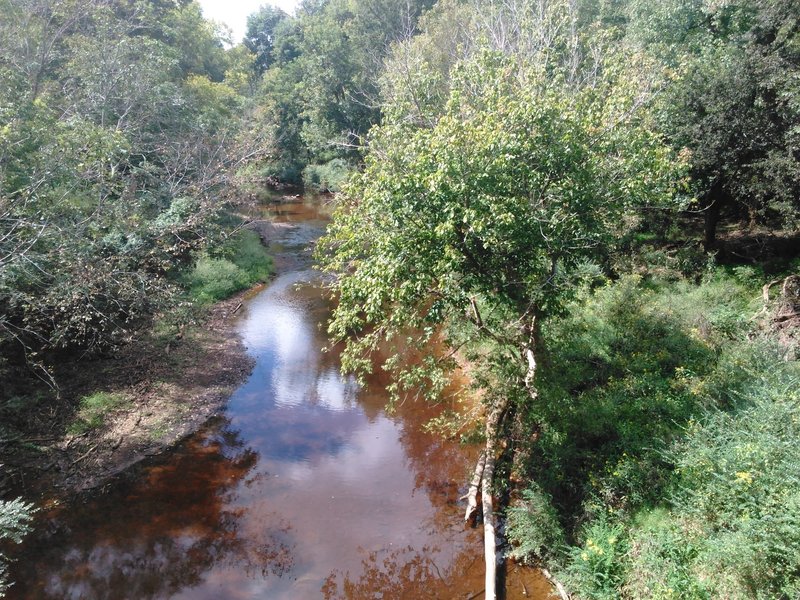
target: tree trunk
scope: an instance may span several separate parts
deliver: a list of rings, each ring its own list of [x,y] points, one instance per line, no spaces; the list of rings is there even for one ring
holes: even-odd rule
[[[704,233],[704,249],[708,252],[713,250],[716,245],[716,230],[720,215],[721,203],[719,199],[715,199],[705,212]]]
[[[507,401],[500,406],[494,408],[487,418],[486,425],[486,435],[485,462],[482,478],[482,494],[484,537],[485,578],[485,600],[497,600],[497,567],[498,563],[497,550],[496,521],[494,509],[492,492],[493,480],[497,451],[498,431],[508,406]]]
[[[721,181],[717,180],[712,186],[708,193],[707,198],[711,202],[705,210],[704,233],[704,249],[708,252],[716,249],[716,234],[722,208],[728,201],[729,197],[724,189]]]
[[[489,445],[487,441],[487,457],[483,475],[482,496],[484,531],[485,575],[485,600],[496,600],[497,564],[497,546],[495,530],[496,528],[491,485],[494,471],[495,457],[493,453],[489,453]]]
[[[465,514],[465,522],[468,522],[472,516],[477,510],[477,495],[480,488],[485,466],[487,453],[483,451],[480,456],[475,468],[475,470],[466,497],[468,502]]]

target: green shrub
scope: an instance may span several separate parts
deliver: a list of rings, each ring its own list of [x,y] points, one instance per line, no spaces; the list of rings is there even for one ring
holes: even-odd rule
[[[534,483],[524,490],[521,501],[508,509],[507,517],[509,540],[514,546],[509,555],[518,560],[528,560],[533,559],[540,560],[557,557],[564,545],[564,536],[555,510],[552,503],[552,498]]]
[[[303,182],[306,188],[317,191],[324,192],[336,192],[341,191],[342,187],[348,179],[352,170],[349,164],[344,159],[336,158],[324,164],[318,165],[308,165],[303,171]]]
[[[623,588],[625,597],[658,600],[712,600],[711,582],[703,582],[701,573],[696,573],[691,567],[698,554],[698,547],[701,541],[691,527],[682,528],[672,513],[662,507],[644,513],[638,520],[631,537],[627,559],[630,563],[628,567],[627,580]]]
[[[552,496],[560,514],[526,521],[515,508],[509,514],[509,537],[518,544],[517,553],[541,556],[559,535],[577,542],[563,554],[560,576],[577,598],[679,599],[800,597],[800,420],[800,364],[783,360],[780,348],[757,332],[754,317],[760,305],[758,272],[746,269],[716,270],[697,284],[685,281],[652,281],[630,276],[580,294],[565,315],[543,326],[545,354],[541,363],[540,394],[549,400],[532,406],[527,417],[539,425],[540,438],[531,449],[531,476],[541,487],[531,503]]]
[[[241,290],[248,288],[256,283],[266,281],[272,272],[272,263],[257,233],[249,230],[240,230],[215,252],[214,256],[206,254],[199,257],[194,267],[185,277],[185,282],[193,299],[202,304],[209,304],[226,298]]]
[[[796,598],[800,591],[800,451],[797,442],[800,431],[800,365],[786,362],[762,344],[757,351],[734,346],[725,353],[751,356],[762,353],[746,384],[740,376],[733,382],[738,400],[730,411],[711,410],[702,418],[689,424],[684,437],[673,445],[668,456],[676,467],[669,495],[668,507],[645,511],[632,527],[630,561],[625,590],[629,598]]]
[[[216,259],[201,255],[189,277],[190,294],[201,303],[211,303],[225,298],[242,289],[247,287],[248,279],[245,272],[227,259]]]
[[[231,261],[246,273],[249,280],[248,287],[254,283],[267,281],[273,273],[272,263],[259,235],[255,232],[250,230],[241,230],[231,238],[229,244],[225,247]]]
[[[543,424],[540,437],[533,449],[534,477],[556,500],[565,523],[582,510],[582,503],[596,497],[616,510],[634,510],[641,504],[656,501],[669,475],[660,452],[700,408],[700,400],[693,391],[694,373],[706,373],[713,365],[717,347],[702,335],[695,322],[705,307],[695,299],[691,309],[669,306],[666,296],[674,296],[672,302],[689,305],[680,298],[694,288],[646,284],[639,278],[629,277],[595,290],[588,290],[577,299],[566,316],[543,326],[543,338],[547,354],[543,357],[539,387],[547,401],[531,408],[534,418]]]
[[[690,523],[702,532],[703,542],[695,562],[695,570],[708,573],[716,585],[718,597],[798,597],[800,593],[800,441],[800,364],[783,362],[773,354],[773,363],[751,379],[748,386],[740,388],[737,410],[729,412],[715,411],[688,429],[686,438],[675,446],[671,453],[678,475],[674,487],[673,510],[681,523]]]
[[[76,417],[67,429],[68,433],[75,435],[83,433],[91,429],[98,428],[104,424],[106,415],[111,411],[122,407],[129,403],[127,399],[124,395],[118,393],[100,392],[96,392],[87,396],[83,397],[80,401]]]
[[[296,184],[302,183],[303,179],[304,162],[287,155],[283,155],[276,160],[266,162],[260,170],[260,174],[262,179],[274,178],[283,183]]]
[[[30,532],[32,516],[36,509],[31,504],[18,499],[8,501],[0,501],[0,541],[7,539],[19,544],[26,533]],[[7,560],[4,554],[0,551],[0,597],[4,596],[6,591],[10,586],[7,575]]]

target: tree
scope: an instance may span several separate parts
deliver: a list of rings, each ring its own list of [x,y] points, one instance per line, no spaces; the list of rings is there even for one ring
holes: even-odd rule
[[[256,12],[247,17],[247,31],[243,43],[255,56],[256,71],[260,74],[267,70],[275,60],[274,55],[276,32],[282,22],[288,19],[288,15],[280,8],[270,5],[264,5]]]
[[[398,395],[426,383],[432,396],[441,391],[452,364],[424,352],[434,340],[442,337],[446,348],[477,348],[478,379],[486,407],[483,488],[485,518],[491,523],[491,486],[500,437],[524,404],[539,401],[535,381],[541,320],[560,311],[574,289],[574,279],[581,263],[597,258],[623,234],[630,209],[643,204],[665,202],[670,196],[677,163],[637,110],[639,85],[628,72],[607,62],[602,79],[592,86],[572,86],[559,76],[486,51],[456,70],[445,111],[432,128],[390,122],[372,131],[365,170],[342,199],[318,253],[326,270],[337,275],[331,286],[339,301],[328,328],[333,341],[346,341],[342,367],[362,373],[372,368],[372,358],[379,347],[393,350],[381,367],[394,375],[393,389]],[[405,369],[398,357],[407,345],[423,352],[422,362]],[[493,586],[494,545],[487,534],[487,586]]]
[[[205,76],[215,82],[222,82],[227,66],[227,61],[221,38],[221,33],[218,25],[203,18],[200,6],[195,1],[179,4],[165,15],[163,22],[159,21],[153,28],[176,53],[181,70],[186,77],[191,74]]]
[[[705,245],[708,250],[715,248],[717,223],[725,212],[751,225],[796,226],[800,212],[800,138],[797,133],[800,122],[797,80],[800,73],[800,26],[797,19],[800,9],[797,0],[742,1],[718,3],[695,0],[663,3],[633,2],[628,36],[674,67],[677,80],[667,88],[663,103],[663,130],[677,148],[685,148],[691,155],[693,184],[698,201],[696,207],[705,219]]]

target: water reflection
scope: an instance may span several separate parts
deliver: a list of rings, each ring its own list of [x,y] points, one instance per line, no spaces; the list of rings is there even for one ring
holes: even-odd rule
[[[238,327],[257,364],[251,376],[231,399],[225,417],[214,422],[171,454],[141,468],[138,476],[118,481],[109,492],[42,517],[36,535],[25,544],[14,574],[19,584],[11,590],[10,598],[214,598],[466,598],[481,589],[483,573],[479,532],[462,528],[458,500],[473,458],[468,450],[424,433],[421,425],[436,414],[430,407],[410,403],[389,417],[383,410],[386,398],[379,385],[360,390],[353,379],[339,375],[337,352],[320,353],[326,342],[320,326],[331,308],[319,292],[317,274],[307,268],[306,257],[282,262],[293,265],[250,302]],[[297,202],[279,205],[279,221],[286,225],[272,230],[273,251],[301,258],[307,245],[320,233],[325,219],[314,205]]]
[[[247,571],[281,574],[291,567],[293,544],[289,524],[279,522],[263,531],[258,538],[242,538],[240,531],[245,510],[230,504],[236,488],[258,463],[258,454],[246,446],[227,420],[220,420],[209,429],[216,434],[192,440],[165,462],[151,465],[138,481],[124,480],[110,493],[91,499],[69,512],[80,515],[78,521],[56,509],[39,521],[39,534],[26,545],[27,559],[15,565],[17,584],[12,588],[10,597],[44,598],[159,598],[171,596],[181,590],[199,585],[207,572],[222,562]]]

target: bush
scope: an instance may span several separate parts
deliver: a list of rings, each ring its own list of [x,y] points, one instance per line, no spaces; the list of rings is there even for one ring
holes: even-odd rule
[[[266,281],[272,272],[272,263],[257,233],[247,230],[241,230],[216,251],[217,257],[206,254],[200,256],[195,265],[185,278],[191,297],[202,304],[209,304],[226,298],[241,290],[248,288],[256,283]]]
[[[30,532],[32,516],[35,510],[32,504],[25,502],[19,499],[8,501],[0,501],[0,541],[7,539],[20,544],[24,535]],[[0,597],[4,596],[6,591],[11,585],[7,577],[7,559],[0,551]]]
[[[570,551],[570,563],[563,575],[565,584],[579,597],[597,600],[615,600],[620,597],[618,590],[624,580],[623,558],[627,551],[627,541],[624,536],[624,527],[620,524],[612,524],[603,517],[588,525],[584,533],[584,544],[579,547],[573,547]]]
[[[308,165],[303,171],[303,182],[306,188],[321,192],[336,192],[341,191],[342,187],[348,179],[352,169],[344,159],[336,158],[326,163],[319,165]]]
[[[657,508],[642,515],[633,531],[629,549],[628,558],[632,564],[628,568],[627,580],[623,588],[625,597],[658,600],[702,599],[711,600],[712,596],[710,586],[702,581],[690,567],[697,555],[699,540],[697,534],[690,529],[682,529],[669,510]]]
[[[750,382],[735,381],[737,404],[732,411],[711,410],[703,419],[690,423],[684,438],[674,444],[668,455],[676,466],[668,507],[644,512],[634,527],[626,596],[633,598],[795,598],[800,594],[800,450],[797,443],[800,428],[800,365],[782,362],[778,355],[762,345],[760,364],[772,360],[770,365],[757,373],[750,371]],[[736,347],[727,354],[752,356],[754,351]]]
[[[673,448],[671,455],[677,466],[677,477],[674,487],[673,511],[678,522],[701,532],[702,541],[696,559],[690,563],[694,570],[714,582],[717,597],[737,598],[764,597],[798,597],[800,593],[800,433],[800,364],[783,362],[774,353],[772,366],[751,378],[750,384],[737,393],[739,409],[731,412],[714,412],[690,427],[685,438]]]
[[[509,530],[509,540],[514,546],[509,555],[516,559],[525,560],[535,559],[540,560],[557,557],[564,545],[564,536],[550,496],[534,483],[524,491],[520,502],[508,509],[507,519]]]
[[[576,541],[561,557],[565,564],[559,574],[578,598],[676,599],[681,598],[800,598],[800,413],[800,364],[784,361],[779,348],[759,335],[752,318],[759,305],[759,273],[737,269],[709,273],[699,285],[683,281],[662,282],[630,277],[581,294],[563,317],[547,323],[542,331],[547,353],[541,364],[540,394],[549,401],[532,406],[528,418],[539,424],[540,438],[532,448],[531,477],[542,487],[536,494],[553,497],[560,513],[551,519],[523,520],[513,508],[509,517],[509,537],[518,544],[517,554],[543,555],[542,541],[559,535]]]
[[[230,253],[230,259],[235,265],[246,273],[249,280],[248,286],[258,282],[264,282],[269,279],[273,271],[271,260],[258,234],[250,230],[240,230],[229,242],[224,251]]]
[[[543,424],[539,441],[533,448],[534,477],[555,500],[562,511],[562,522],[567,522],[584,510],[583,503],[599,501],[619,510],[635,510],[638,506],[659,499],[667,474],[661,452],[689,419],[700,410],[700,400],[693,390],[694,373],[706,373],[713,365],[717,348],[696,326],[699,319],[708,315],[708,303],[684,300],[684,296],[695,293],[693,287],[652,285],[632,276],[584,294],[575,301],[567,315],[542,327],[547,355],[543,357],[539,383],[540,393],[549,400],[531,408],[533,419]]]
[[[276,160],[265,163],[260,170],[260,175],[262,180],[276,179],[282,183],[299,184],[303,182],[303,178],[304,162],[293,157],[289,156],[282,156]]]

